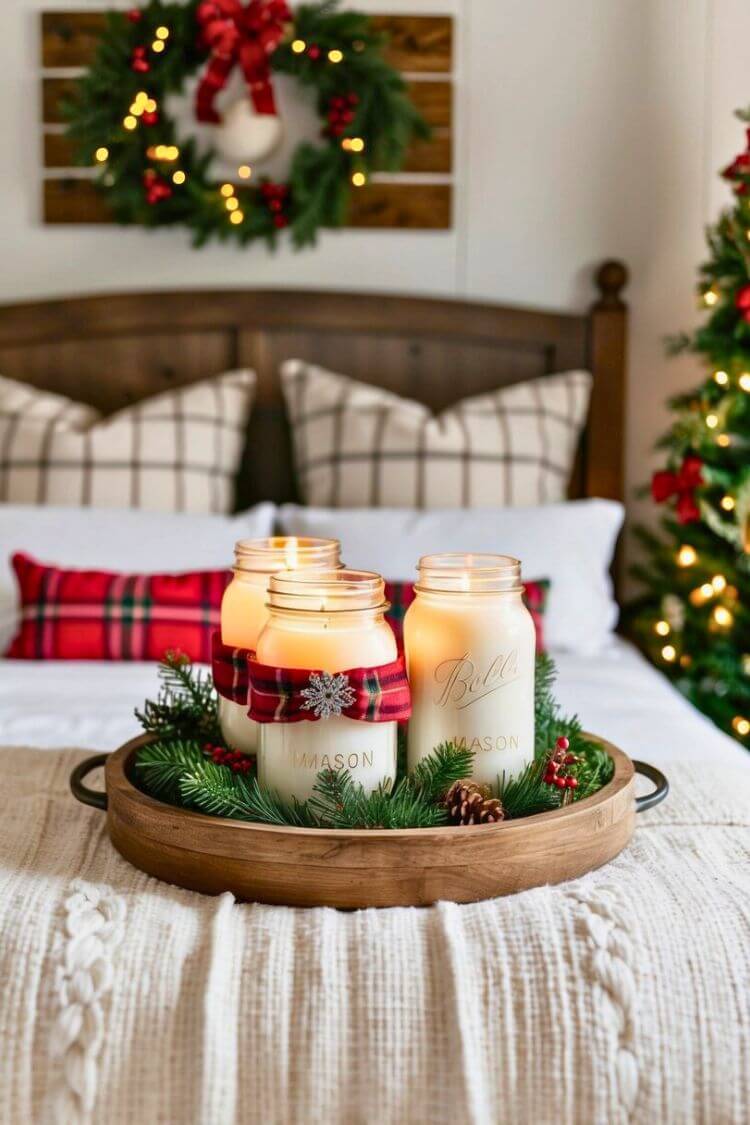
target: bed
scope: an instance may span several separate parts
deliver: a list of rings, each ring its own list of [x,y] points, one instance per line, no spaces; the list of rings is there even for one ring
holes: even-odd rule
[[[746,754],[692,709],[630,645],[615,635],[596,656],[555,650],[560,702],[628,752],[664,767],[674,785],[669,803],[643,816],[632,845],[610,867],[572,883],[484,904],[346,914],[239,905],[226,895],[215,901],[165,886],[133,870],[111,850],[96,812],[74,805],[67,792],[67,774],[85,751],[113,749],[134,734],[133,707],[155,689],[152,664],[0,661],[0,738],[7,806],[0,828],[2,1028],[7,1046],[0,1061],[0,1116],[3,1120],[341,1123],[516,1120],[540,1122],[737,1122],[747,1119],[750,1082],[750,773]],[[625,268],[611,261],[598,271],[596,301],[587,315],[559,314],[464,303],[335,293],[218,293],[126,294],[0,308],[0,372],[110,412],[158,390],[230,367],[251,365],[258,373],[258,398],[248,432],[236,506],[297,500],[277,369],[288,355],[330,365],[440,409],[458,396],[578,366],[594,374],[590,416],[578,452],[569,495],[623,500]]]

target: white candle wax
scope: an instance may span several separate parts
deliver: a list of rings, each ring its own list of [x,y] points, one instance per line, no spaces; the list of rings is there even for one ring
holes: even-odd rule
[[[522,600],[519,563],[505,556],[469,555],[426,556],[421,562],[415,600],[407,611],[404,623],[405,650],[412,697],[412,712],[408,740],[408,763],[411,770],[440,743],[453,742],[474,752],[473,779],[498,790],[499,778],[517,776],[534,758],[534,685],[535,633],[533,621]]]
[[[268,618],[268,583],[271,575],[283,569],[315,567],[328,569],[340,566],[339,541],[304,538],[272,537],[267,539],[239,541],[236,545],[233,578],[225,592],[221,608],[221,624],[222,642],[229,647],[256,650],[259,636]],[[257,752],[257,725],[248,716],[248,705],[219,697],[219,718],[223,736],[228,746],[249,755]]]
[[[299,668],[334,674],[358,667],[376,667],[396,660],[397,648],[393,634],[384,617],[384,585],[379,575],[343,570],[327,575],[277,574],[270,583],[270,618],[259,639],[256,657],[261,664],[283,668]],[[260,781],[283,798],[303,801],[311,796],[320,770],[347,768],[354,781],[368,792],[396,778],[397,724],[354,720],[340,714],[312,721],[260,724],[258,767]]]

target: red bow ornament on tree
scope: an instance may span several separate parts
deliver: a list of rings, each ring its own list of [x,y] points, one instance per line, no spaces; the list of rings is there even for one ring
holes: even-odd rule
[[[276,109],[270,70],[270,58],[284,36],[285,26],[292,18],[285,0],[251,0],[245,7],[240,0],[204,0],[197,9],[196,17],[200,32],[200,45],[211,50],[208,66],[196,94],[196,117],[200,122],[216,124],[222,120],[214,105],[217,94],[224,88],[235,65],[239,64],[248,85],[251,101],[257,114],[276,116]]]
[[[678,472],[660,471],[654,474],[652,480],[652,497],[658,503],[662,503],[674,496],[677,496],[676,513],[679,523],[684,524],[698,521],[700,517],[700,510],[695,497],[695,491],[703,483],[701,458],[693,454],[684,457],[682,465]]]
[[[737,292],[735,298],[735,304],[745,322],[750,323],[750,284],[744,284]]]
[[[726,180],[733,181],[733,190],[740,195],[745,195],[748,189],[748,177],[750,177],[750,128],[746,131],[747,147],[745,151],[737,155],[732,162],[723,170],[722,175]]]

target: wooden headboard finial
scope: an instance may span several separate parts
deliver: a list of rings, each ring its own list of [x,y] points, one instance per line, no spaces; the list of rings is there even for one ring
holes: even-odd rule
[[[625,306],[621,298],[621,293],[629,281],[629,272],[624,263],[618,260],[612,259],[604,262],[597,271],[595,281],[601,297],[595,304],[594,308],[621,308]]]

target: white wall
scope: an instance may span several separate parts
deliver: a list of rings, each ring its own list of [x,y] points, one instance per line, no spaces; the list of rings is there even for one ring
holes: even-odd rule
[[[631,487],[649,477],[652,442],[664,425],[663,399],[696,375],[693,360],[665,361],[661,337],[695,322],[694,276],[703,253],[702,228],[726,194],[713,172],[734,153],[743,136],[731,109],[750,100],[750,6],[743,0],[359,0],[359,7],[374,11],[451,12],[457,16],[457,168],[455,229],[448,233],[334,232],[324,235],[315,251],[296,254],[287,249],[272,258],[264,250],[215,247],[193,252],[181,233],[89,228],[44,228],[39,221],[40,166],[37,13],[41,7],[101,7],[100,0],[5,0],[0,6],[0,195],[0,299],[149,287],[278,285],[353,288],[471,296],[552,308],[583,309],[591,298],[590,269],[605,256],[621,256],[630,266],[631,337],[628,418],[628,477]]]

